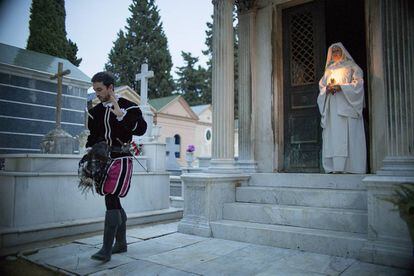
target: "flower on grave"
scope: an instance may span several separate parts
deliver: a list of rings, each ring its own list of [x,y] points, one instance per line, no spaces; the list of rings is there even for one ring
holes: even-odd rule
[[[130,144],[129,152],[133,155],[138,156],[142,155],[142,149],[143,145],[142,144],[138,144],[138,146],[133,140]]]
[[[187,152],[191,153],[195,151],[195,146],[191,144],[189,145],[188,146],[186,150],[186,152]]]

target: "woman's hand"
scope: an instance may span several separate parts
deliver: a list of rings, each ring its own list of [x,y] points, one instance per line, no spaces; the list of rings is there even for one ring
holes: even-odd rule
[[[342,90],[340,85],[334,85],[328,84],[328,86],[326,88],[327,94],[330,94],[334,95],[338,92],[341,92]]]

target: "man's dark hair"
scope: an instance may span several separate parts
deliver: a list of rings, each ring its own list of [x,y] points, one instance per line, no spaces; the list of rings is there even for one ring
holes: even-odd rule
[[[108,87],[112,84],[113,86],[115,81],[114,79],[114,75],[113,77],[112,73],[105,71],[101,72],[99,72],[95,74],[92,78],[91,82],[93,83],[97,82],[101,82],[107,87]]]

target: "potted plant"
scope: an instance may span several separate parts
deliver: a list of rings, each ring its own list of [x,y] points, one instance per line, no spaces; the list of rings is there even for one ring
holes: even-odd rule
[[[404,183],[399,185],[395,190],[393,195],[390,197],[384,199],[389,202],[390,202],[397,207],[401,217],[407,224],[410,236],[414,245],[414,183]]]
[[[188,146],[186,150],[186,159],[188,166],[188,167],[192,167],[192,163],[194,159],[194,156],[195,146],[191,144],[189,145]]]

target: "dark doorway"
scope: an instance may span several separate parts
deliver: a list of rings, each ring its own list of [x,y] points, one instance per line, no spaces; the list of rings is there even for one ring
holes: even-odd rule
[[[369,149],[368,119],[367,71],[364,0],[317,0],[283,10],[282,14],[283,34],[283,44],[284,130],[284,172],[323,172],[321,161],[322,138],[320,124],[320,116],[316,101],[319,91],[318,83],[323,74],[326,60],[327,49],[333,42],[342,42],[364,72],[365,78],[365,103],[364,116],[367,141],[367,149]]]
[[[325,43],[324,19],[325,11],[324,1],[320,0],[283,10],[282,16],[283,32],[283,71],[284,79],[283,83],[284,93],[284,172],[321,172],[321,145],[320,116],[317,105],[318,83],[323,72],[324,63]]]
[[[367,150],[367,159],[368,173],[369,171],[370,156],[369,145],[369,129],[368,125],[369,121],[368,102],[368,78],[366,48],[365,17],[365,1],[359,0],[329,0],[325,2],[326,12],[326,50],[332,44],[336,42],[341,42],[352,56],[356,63],[360,66],[364,73],[365,106],[363,112],[365,131]]]

